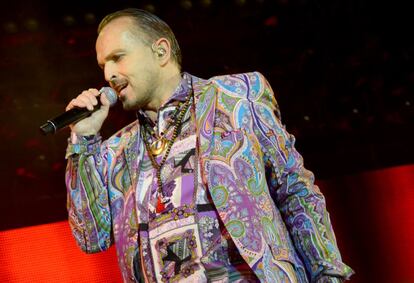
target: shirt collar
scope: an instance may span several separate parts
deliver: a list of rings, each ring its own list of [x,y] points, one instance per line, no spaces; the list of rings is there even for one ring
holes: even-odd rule
[[[176,101],[180,102],[184,102],[187,99],[188,95],[191,95],[193,89],[192,88],[192,77],[189,73],[185,72],[182,73],[182,78],[180,82],[177,87],[169,98],[162,105],[158,111],[160,111],[165,108],[174,105]],[[141,109],[140,108],[137,112],[137,117],[142,119],[143,117],[147,122],[151,121],[146,113]],[[150,124],[154,124],[152,123],[150,122]]]
[[[170,97],[161,107],[162,109],[173,101],[185,101],[187,97],[191,94],[192,88],[192,79],[191,75],[185,72],[182,73],[182,78],[179,84],[173,93]]]

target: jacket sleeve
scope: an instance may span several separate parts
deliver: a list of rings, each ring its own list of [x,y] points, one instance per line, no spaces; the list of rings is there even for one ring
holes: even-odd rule
[[[254,105],[255,114],[254,124],[255,133],[258,138],[265,156],[266,167],[271,169],[271,177],[268,184],[276,205],[280,211],[289,232],[293,239],[294,245],[304,262],[311,282],[339,282],[343,279],[347,279],[353,274],[353,270],[342,262],[326,207],[325,199],[319,189],[314,183],[314,175],[304,167],[302,157],[294,147],[295,140],[293,136],[289,134],[281,123],[279,110],[272,90],[269,84],[261,74],[255,73],[258,77],[256,83],[262,84],[258,87],[261,91]]]
[[[69,223],[74,237],[77,243],[84,252],[89,253],[93,253],[105,250],[110,247],[112,242],[111,229],[111,216],[108,198],[107,181],[107,169],[108,167],[106,143],[102,143],[100,135],[88,137],[74,136],[70,139],[66,154],[67,162],[66,174],[67,200],[67,204]]]

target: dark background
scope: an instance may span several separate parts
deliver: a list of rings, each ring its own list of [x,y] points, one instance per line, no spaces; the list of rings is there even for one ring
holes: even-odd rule
[[[303,154],[306,167],[315,173],[317,180],[337,180],[353,174],[414,163],[413,107],[414,66],[413,61],[413,18],[407,4],[395,1],[341,0],[320,1],[304,0],[245,0],[223,1],[213,0],[133,1],[24,1],[8,1],[3,7],[0,35],[1,72],[0,93],[2,101],[0,105],[1,169],[0,230],[4,230],[58,221],[66,219],[64,178],[66,141],[69,133],[67,129],[53,136],[42,136],[39,131],[39,125],[63,111],[67,103],[84,89],[106,85],[96,62],[94,46],[98,21],[106,14],[125,7],[136,7],[150,10],[165,20],[175,32],[183,53],[183,70],[203,78],[221,74],[255,71],[263,72],[272,85],[281,109],[283,122],[297,138],[296,148]],[[116,105],[103,127],[104,138],[134,119],[134,113],[123,113],[121,105]],[[358,199],[360,191],[341,185],[336,192],[329,192],[326,198],[339,201],[345,196],[349,204]],[[346,215],[344,208],[338,208],[338,214]]]

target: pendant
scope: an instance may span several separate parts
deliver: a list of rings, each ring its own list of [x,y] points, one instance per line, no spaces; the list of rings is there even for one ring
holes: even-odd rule
[[[165,205],[160,196],[159,195],[157,199],[156,212],[159,213],[160,213],[165,210]]]
[[[164,151],[167,144],[167,140],[165,138],[161,137],[160,138],[152,143],[150,147],[150,150],[153,156],[156,156],[160,154]]]

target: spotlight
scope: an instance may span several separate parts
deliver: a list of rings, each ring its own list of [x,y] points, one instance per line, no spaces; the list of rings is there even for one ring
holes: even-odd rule
[[[201,0],[200,3],[200,5],[204,8],[209,8],[212,4],[212,0]]]
[[[87,24],[94,24],[96,20],[96,16],[92,13],[87,13],[84,15],[84,19]]]
[[[24,22],[24,24],[25,28],[30,31],[36,31],[38,29],[39,25],[38,21],[36,19],[30,18],[28,19]]]
[[[17,27],[16,23],[10,21],[5,23],[4,22],[3,27],[4,31],[8,33],[16,33],[18,31],[18,27]]]
[[[63,22],[65,26],[69,26],[67,27],[73,26],[76,22],[75,18],[73,16],[69,15],[65,15],[62,19]]]
[[[245,5],[247,1],[245,0],[234,0],[234,2],[237,6],[241,6],[240,7]]]
[[[151,13],[155,13],[156,11],[156,9],[154,5],[152,4],[145,4],[142,8],[147,11]]]
[[[191,9],[193,5],[191,1],[189,0],[181,0],[180,2],[180,6],[185,10],[189,10]]]

